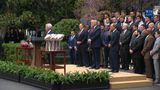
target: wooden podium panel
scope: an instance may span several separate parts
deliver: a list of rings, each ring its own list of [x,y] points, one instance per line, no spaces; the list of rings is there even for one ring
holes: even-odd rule
[[[23,64],[21,63],[28,64],[30,65],[32,61],[32,57],[31,59],[32,55],[33,48],[23,47],[17,47],[16,50],[16,63],[19,64]]]
[[[41,55],[44,55],[45,53],[49,53],[50,58],[49,56],[50,60],[49,65],[43,65],[43,67],[46,67],[51,69],[55,71],[57,69],[64,69],[64,74],[66,74],[66,51],[48,51],[42,50],[41,53]],[[63,54],[64,58],[64,64],[62,65],[58,65],[56,62],[56,58],[57,54]],[[51,60],[54,58],[54,61]],[[52,57],[52,55],[53,55],[53,56]]]

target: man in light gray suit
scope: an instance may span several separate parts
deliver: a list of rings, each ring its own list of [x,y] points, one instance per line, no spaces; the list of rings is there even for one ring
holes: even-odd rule
[[[159,57],[160,51],[160,31],[156,31],[158,32],[155,32],[156,41],[155,42],[153,48],[150,52],[150,56],[151,54],[153,59],[154,64],[155,76],[155,81],[154,82],[155,84],[160,83],[160,55]]]

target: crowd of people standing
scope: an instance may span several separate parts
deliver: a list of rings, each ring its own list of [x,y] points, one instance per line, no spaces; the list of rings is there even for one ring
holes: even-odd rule
[[[76,33],[72,31],[68,41],[68,45],[70,53],[71,61],[72,64],[76,64],[78,66],[83,66],[98,69],[101,67],[110,68],[112,72],[117,73],[115,72],[119,72],[120,69],[124,70],[128,70],[130,69],[130,65],[133,64],[133,69],[135,73],[143,74],[145,73],[147,77],[148,78],[152,78],[156,81],[154,82],[156,83],[160,82],[160,16],[158,15],[154,15],[153,18],[148,16],[143,16],[141,12],[137,11],[135,14],[135,12],[131,12],[127,15],[123,10],[121,13],[117,12],[110,14],[107,13],[103,15],[103,19],[99,21],[95,18],[91,19],[91,20],[89,25],[85,25],[82,23],[79,24],[79,27],[80,31]]]
[[[7,43],[11,43],[9,42],[14,43],[20,43],[20,41],[25,39],[25,34],[21,29],[17,30],[19,29],[10,29],[9,31],[8,29],[5,35],[4,42]]]

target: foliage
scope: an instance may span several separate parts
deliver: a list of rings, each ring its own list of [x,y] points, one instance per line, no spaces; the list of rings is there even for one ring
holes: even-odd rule
[[[57,33],[61,33],[65,35],[66,36],[70,35],[70,32],[73,31],[78,31],[79,27],[78,29],[79,23],[80,22],[76,19],[62,19],[61,21],[54,25],[53,29],[54,31],[53,32]]]
[[[18,44],[2,44],[3,52],[2,60],[6,61],[15,62],[16,58],[16,48],[20,45]]]
[[[74,12],[73,14],[74,7],[74,3],[77,1],[75,0],[39,0],[0,0],[0,27],[4,27],[7,29],[11,28],[15,28],[25,30],[23,29],[28,29],[32,28],[41,29],[44,24],[49,22],[53,24],[57,23],[59,21],[64,18],[74,18]]]
[[[90,83],[106,81],[109,77],[109,73],[106,71],[101,71],[97,72],[93,71],[89,71],[81,73],[77,72],[73,73],[69,73],[65,75],[61,74],[58,73],[51,70],[46,69],[42,68],[34,67],[23,65],[19,65],[14,63],[8,62],[0,61],[0,72],[4,72],[14,74],[19,75],[25,78],[34,79],[47,83],[56,84],[68,84],[72,85],[74,83],[78,83],[76,82],[82,83],[86,83],[86,84]]]
[[[77,72],[73,73],[69,73],[65,76],[61,78],[62,80],[62,84],[72,84],[76,82],[77,83],[84,83],[89,84],[90,83],[101,82],[106,81],[109,77],[109,73],[106,71],[97,71],[99,72],[93,71],[89,71],[85,72],[81,72],[83,73]]]
[[[75,8],[74,12],[76,17],[81,18],[83,18],[87,16],[87,18],[90,17],[88,18],[92,17],[96,17],[98,13],[99,16],[99,12],[112,11],[110,12],[118,11],[120,12],[122,10],[126,10],[127,12],[132,11],[140,10],[142,11],[146,9],[144,8],[153,8],[153,6],[158,5],[158,2],[160,5],[160,1],[159,3],[158,0],[78,0],[76,4],[75,2]]]
[[[0,61],[0,72],[4,72],[3,73],[7,72],[13,74],[19,75],[19,73],[18,69],[19,69],[18,65],[14,64],[15,63],[8,62]]]

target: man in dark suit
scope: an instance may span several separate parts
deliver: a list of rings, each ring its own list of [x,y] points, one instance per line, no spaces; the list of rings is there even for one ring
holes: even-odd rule
[[[100,35],[101,37],[101,30],[99,25],[98,27],[98,23],[97,20],[93,19],[91,21],[91,29],[88,35],[88,45],[89,43],[92,50],[93,59],[92,66],[90,67],[97,69],[101,68],[100,67],[100,54],[101,40]]]
[[[146,38],[145,39],[143,49],[141,52],[141,53],[144,57],[145,69],[147,78],[152,78],[153,74],[153,63],[151,58],[150,51],[152,50],[154,43],[155,39],[152,35],[151,33],[151,29],[149,28],[148,27],[147,32],[148,34]]]
[[[155,15],[154,18],[155,29],[159,29],[158,28],[157,26],[160,21],[159,16],[160,15]]]
[[[105,61],[104,67],[108,68],[109,60],[109,49],[108,45],[110,41],[110,31],[106,29],[102,34],[101,39],[102,37],[102,43],[104,47]]]
[[[120,35],[120,41],[119,39],[120,48],[120,52],[122,67],[122,69],[129,70],[129,65],[131,61],[129,51],[129,45],[131,38],[132,34],[130,30],[128,30],[128,25],[129,24],[125,23],[123,25],[123,31]]]
[[[118,30],[116,28],[116,24],[112,23],[110,27],[111,35],[111,39],[108,45],[108,46],[110,49],[109,57],[110,61],[110,65],[111,65],[112,72],[119,72],[119,54],[118,56],[119,52],[119,40],[120,34]]]
[[[134,20],[132,16],[129,16],[128,19],[128,28],[133,34],[133,28],[132,28],[134,24]]]
[[[152,31],[151,32],[151,33],[154,37],[156,31],[157,31],[159,30],[155,28],[155,24],[153,22],[149,24],[149,29],[150,27]]]
[[[122,32],[122,28],[121,23],[123,22],[119,22],[116,17],[113,17],[112,20],[112,24],[113,22],[116,26],[117,30],[121,33]]]
[[[145,19],[145,27],[148,28],[148,27],[151,22],[151,18],[146,16]]]
[[[45,25],[45,29],[46,35],[49,34],[54,34],[52,31],[52,24],[48,23]]]
[[[140,37],[141,31],[137,30],[133,33],[135,36],[134,40],[131,41],[130,50],[129,51],[130,53],[135,66],[134,67],[134,72],[136,73],[143,74],[144,72],[144,66],[143,55],[142,57],[141,52],[143,48],[143,40],[141,36]]]
[[[77,62],[78,66],[84,66],[88,67],[89,65],[88,57],[88,53],[87,48],[88,48],[87,43],[87,37],[88,31],[86,30],[85,29],[83,24],[81,24],[83,23],[79,24],[79,29],[81,30],[77,33],[76,37],[77,43],[76,41],[77,45],[77,56],[78,54],[77,58]]]
[[[71,35],[68,40],[68,45],[70,58],[70,62],[71,64],[75,64],[76,56],[76,49],[75,51],[76,45],[76,41],[75,32],[73,31],[71,31]]]
[[[4,41],[5,43],[9,43],[10,41],[10,30],[7,30],[6,35],[5,33]]]

